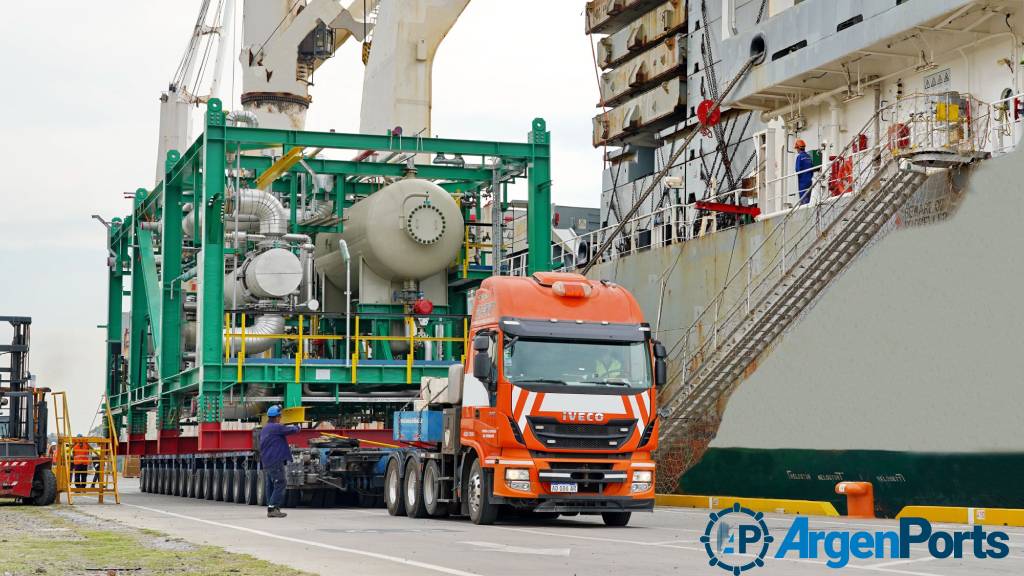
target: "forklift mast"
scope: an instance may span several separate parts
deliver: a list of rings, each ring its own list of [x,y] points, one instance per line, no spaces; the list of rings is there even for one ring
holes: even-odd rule
[[[29,366],[29,354],[31,317],[0,316],[0,322],[9,323],[13,329],[11,344],[0,344],[0,457],[7,456],[34,457],[46,453],[48,412],[43,389],[35,389]]]

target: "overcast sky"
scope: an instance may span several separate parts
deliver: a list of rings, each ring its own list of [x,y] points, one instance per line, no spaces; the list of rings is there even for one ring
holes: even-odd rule
[[[4,2],[4,17],[0,19],[0,69],[5,77],[0,90],[0,157],[4,172],[0,184],[0,314],[33,316],[32,369],[41,385],[69,392],[75,431],[86,431],[102,394],[104,374],[104,332],[96,326],[106,323],[106,257],[104,231],[89,215],[121,216],[131,208],[121,193],[152,185],[157,144],[158,99],[180,60],[195,21],[200,0],[109,0],[97,1]],[[524,141],[533,117],[544,116],[553,139],[553,199],[560,204],[599,205],[601,159],[589,142],[598,93],[588,38],[584,35],[583,0],[473,0],[438,51],[434,72],[433,128],[436,136]],[[358,131],[362,72],[358,43],[350,43],[318,71],[306,128],[314,130]],[[8,342],[10,330],[0,326],[0,338]]]

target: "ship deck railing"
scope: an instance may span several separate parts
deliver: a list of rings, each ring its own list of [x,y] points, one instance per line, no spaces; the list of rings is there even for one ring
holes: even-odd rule
[[[797,180],[801,173],[792,172],[758,183],[756,170],[754,185],[715,193],[699,201],[672,204],[631,219],[609,251],[599,257],[602,262],[660,247],[691,240],[752,223],[782,216],[793,210],[809,209],[823,202],[841,201],[856,194],[867,180],[853,175],[868,173],[862,170],[865,163],[875,162],[884,153],[905,157],[926,153],[967,155],[973,157],[1002,156],[1015,150],[1021,137],[1024,118],[1024,92],[990,103],[984,102],[965,94],[912,94],[890,106],[887,121],[880,121],[877,141],[847,154],[824,159],[811,170],[830,175],[826,178],[819,178],[808,204],[800,205]],[[573,270],[587,263],[610,232],[616,228],[614,224],[569,240],[552,244],[552,260],[556,270]],[[756,218],[741,215],[710,212],[700,208],[710,202],[726,203],[747,208],[758,206],[761,212]],[[503,270],[510,275],[526,275],[526,252],[503,259]]]

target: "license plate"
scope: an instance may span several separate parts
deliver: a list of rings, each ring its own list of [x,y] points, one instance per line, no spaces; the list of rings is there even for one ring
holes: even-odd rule
[[[556,493],[575,493],[578,491],[578,487],[577,483],[551,483],[551,492]]]

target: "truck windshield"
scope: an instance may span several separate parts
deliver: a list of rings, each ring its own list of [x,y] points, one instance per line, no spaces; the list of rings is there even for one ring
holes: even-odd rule
[[[506,380],[513,383],[576,386],[615,386],[635,388],[647,388],[651,386],[650,367],[650,358],[647,345],[643,342],[577,342],[542,339],[533,340],[506,336],[504,350],[504,375]]]

